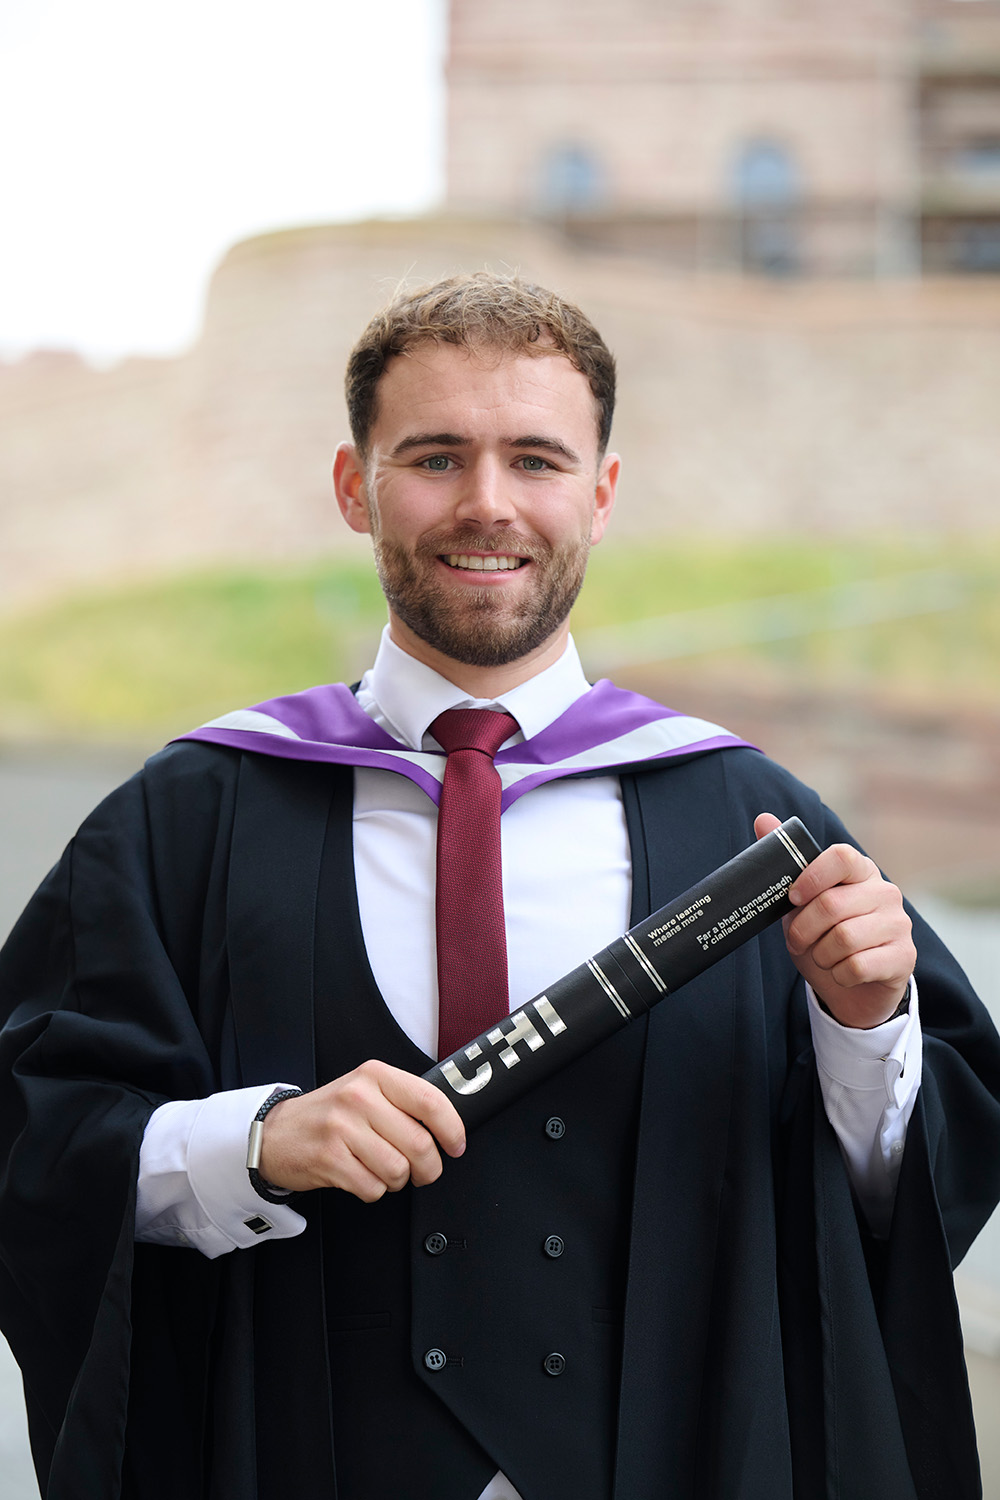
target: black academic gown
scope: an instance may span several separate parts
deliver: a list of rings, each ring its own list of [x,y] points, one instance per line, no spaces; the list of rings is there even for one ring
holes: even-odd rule
[[[147,1116],[161,1102],[279,1078],[314,1083],[314,1003],[336,1004],[337,974],[316,969],[317,881],[325,842],[349,810],[351,772],[188,743],[167,749],[95,811],[29,907],[0,957],[1,1071],[0,1316],[24,1375],[35,1462],[48,1500],[130,1497],[331,1500],[336,1495],[323,1300],[321,1217],[313,1194],[298,1200],[309,1226],[301,1236],[208,1261],[196,1251],[132,1244],[138,1150]],[[981,1492],[951,1273],[1000,1194],[1000,1042],[956,964],[917,920],[925,1076],[908,1134],[890,1241],[877,1245],[859,1225],[838,1146],[822,1111],[802,986],[775,927],[660,1004],[649,1016],[635,1165],[615,1496],[626,1500],[970,1500]],[[822,844],[844,838],[842,827],[808,790],[756,752],[727,749],[623,774],[637,910],[654,910],[752,841],[755,813],[798,814]]]

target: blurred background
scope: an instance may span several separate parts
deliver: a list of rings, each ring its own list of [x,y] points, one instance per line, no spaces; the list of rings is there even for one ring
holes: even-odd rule
[[[340,385],[347,351],[365,321],[396,286],[468,268],[515,268],[583,304],[618,356],[622,392],[614,439],[625,469],[613,535],[595,553],[574,629],[588,670],[726,724],[815,784],[942,931],[1000,1016],[1000,0],[365,0],[285,0],[280,12],[258,0],[0,0],[0,936],[89,806],[169,736],[226,710],[364,669],[385,615],[362,543],[338,523],[328,474],[336,442],[348,432]],[[992,1221],[958,1275],[990,1500],[1000,1497],[1000,1223]],[[34,1496],[14,1366],[0,1363],[0,1500]]]

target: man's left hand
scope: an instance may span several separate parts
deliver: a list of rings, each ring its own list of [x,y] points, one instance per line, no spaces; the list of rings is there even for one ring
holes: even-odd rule
[[[786,945],[794,963],[820,1000],[843,1026],[867,1029],[890,1019],[904,997],[916,960],[909,919],[904,910],[900,890],[885,880],[873,861],[848,844],[835,844],[821,853],[789,888],[789,900],[799,909],[783,919]],[[755,819],[755,831],[759,839],[779,825],[778,817],[764,812]]]

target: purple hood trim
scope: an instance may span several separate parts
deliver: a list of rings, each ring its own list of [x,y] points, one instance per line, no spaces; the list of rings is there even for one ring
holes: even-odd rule
[[[502,804],[504,809],[527,791],[550,780],[570,775],[606,770],[722,748],[757,748],[712,723],[686,716],[602,679],[534,738],[500,751],[495,760],[504,785]],[[382,730],[361,708],[348,686],[334,683],[264,702],[251,709],[228,714],[177,739],[203,741],[279,758],[372,767],[406,775],[438,802],[445,754],[413,751]]]

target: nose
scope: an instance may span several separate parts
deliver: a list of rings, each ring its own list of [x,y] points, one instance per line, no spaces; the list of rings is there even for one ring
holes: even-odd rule
[[[478,525],[484,528],[511,523],[516,519],[517,512],[512,491],[512,480],[504,463],[491,456],[483,456],[467,467],[460,486],[455,515],[456,521]]]

